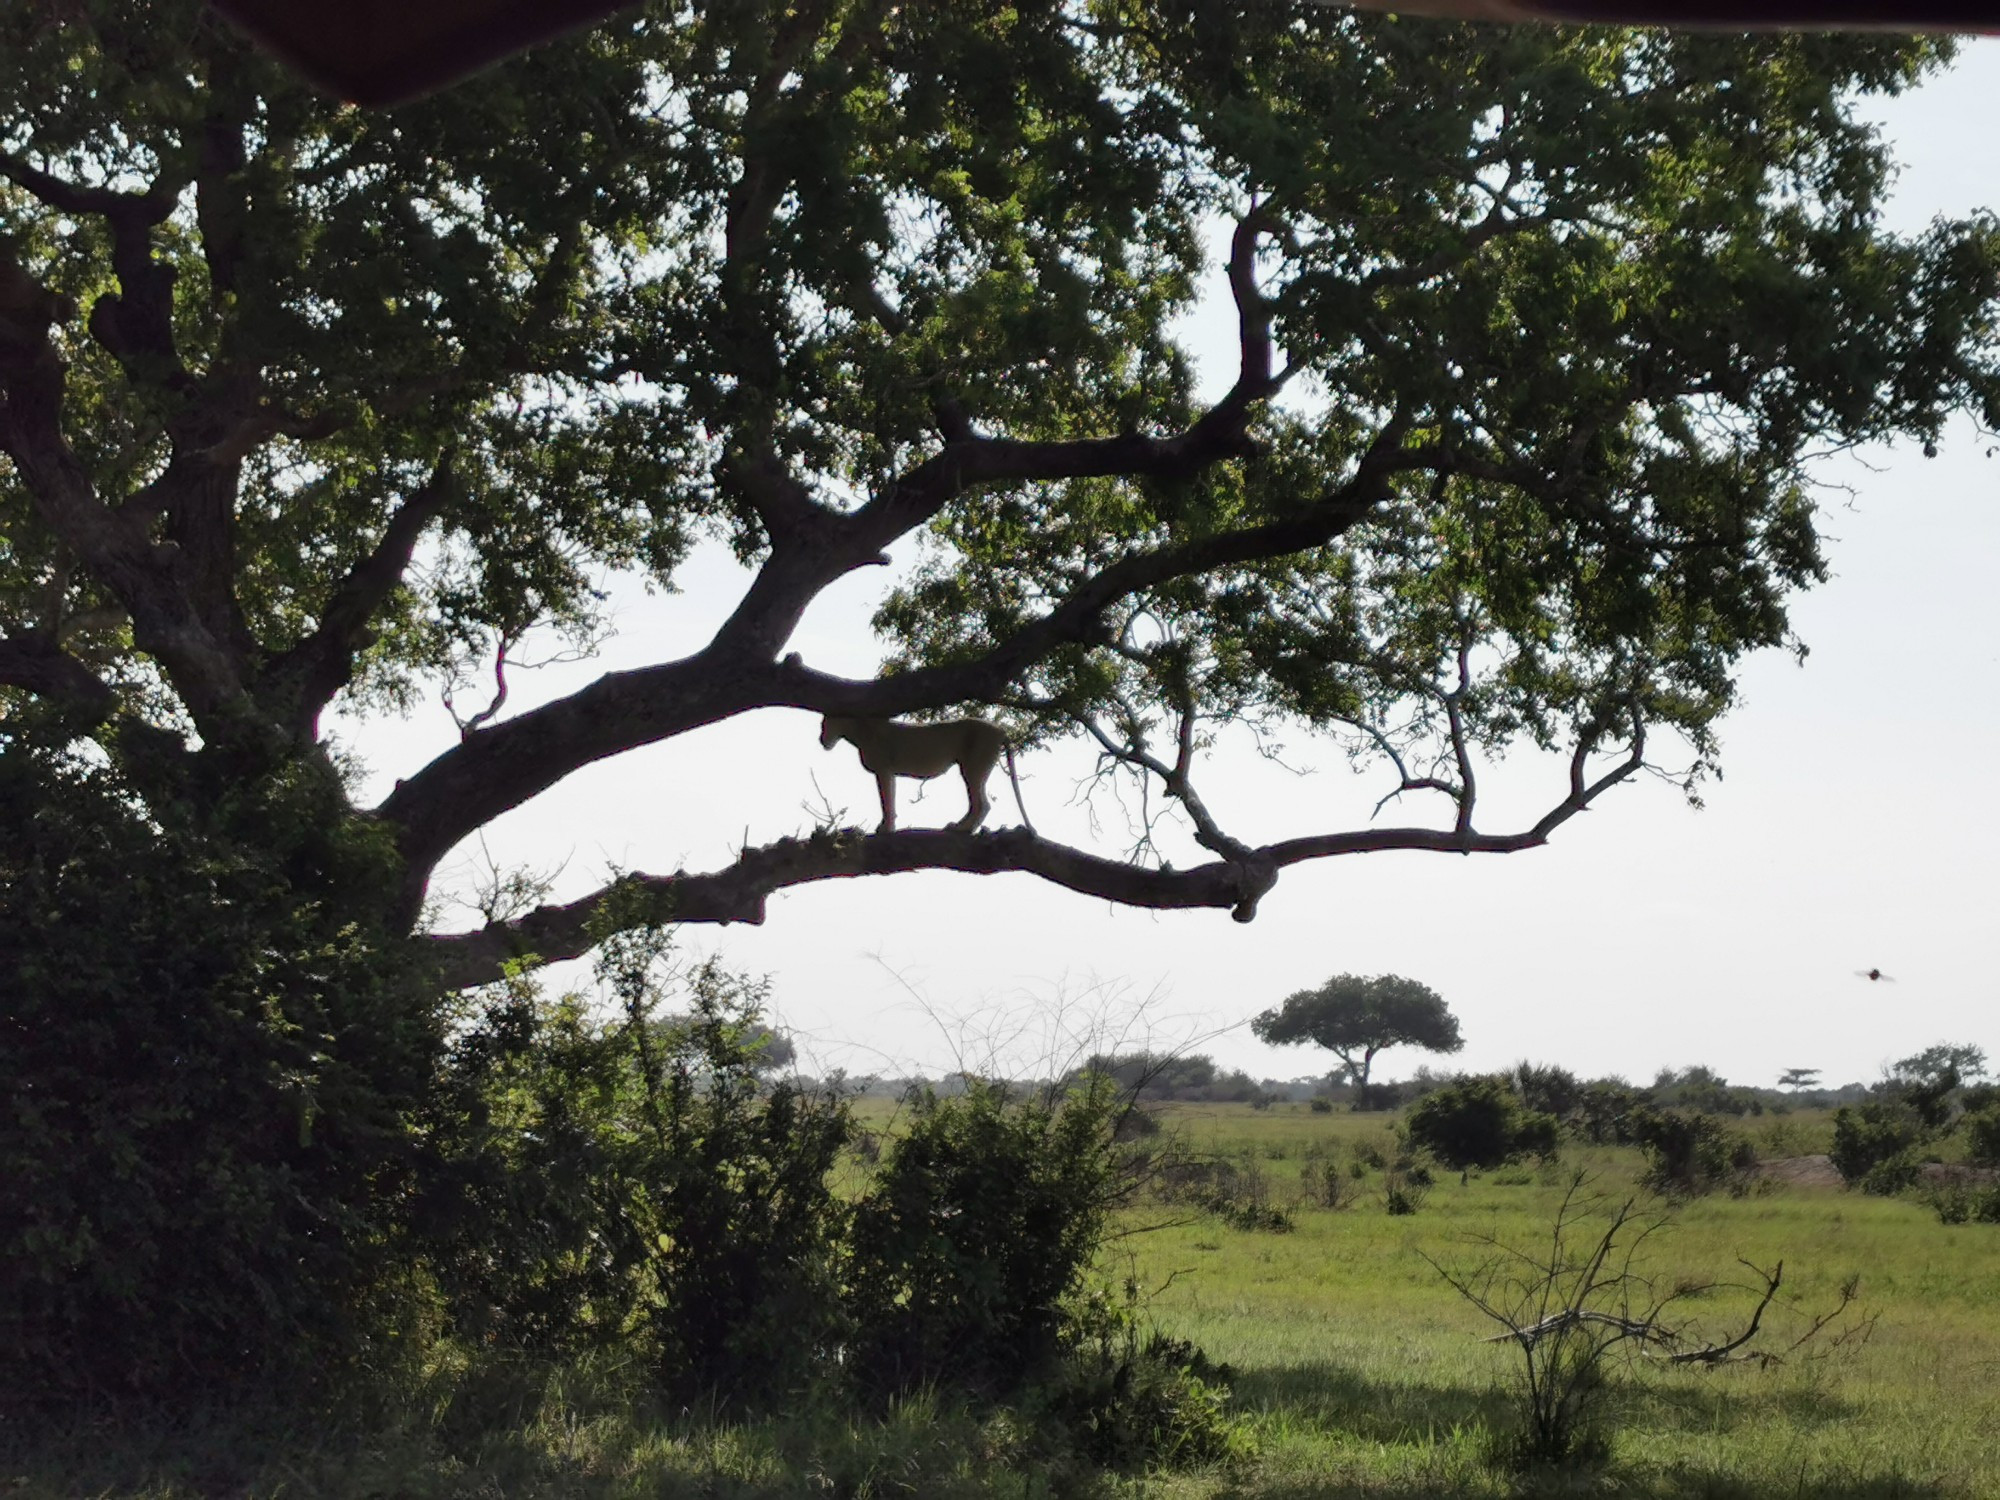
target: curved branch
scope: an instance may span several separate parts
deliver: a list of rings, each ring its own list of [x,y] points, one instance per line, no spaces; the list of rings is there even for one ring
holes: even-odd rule
[[[296,728],[303,738],[314,737],[318,716],[330,700],[352,678],[356,656],[371,642],[373,617],[402,580],[420,538],[454,493],[451,454],[441,459],[423,485],[409,495],[392,514],[376,547],[355,563],[333,593],[315,630],[273,662],[269,675],[276,678],[295,673],[299,680]]]
[[[793,656],[775,663],[760,655],[765,639],[744,640],[727,625],[708,649],[677,661],[604,676],[575,694],[483,730],[398,784],[377,812],[399,826],[399,842],[409,870],[409,908],[414,912],[432,867],[461,837],[590,763],[761,707],[792,707],[823,713],[885,717],[995,697],[1021,672],[1064,644],[1095,639],[1102,612],[1131,593],[1175,578],[1324,545],[1366,517],[1387,493],[1392,476],[1406,466],[1399,447],[1406,422],[1400,416],[1388,423],[1339,492],[1294,517],[1126,557],[1080,585],[1066,600],[979,659],[860,682],[814,671]],[[800,548],[774,553],[770,568],[795,570],[784,588],[801,592],[799,611],[825,582],[809,570],[850,566],[838,557],[817,564]],[[731,622],[741,621],[751,607],[748,598]],[[751,594],[767,585],[761,575]]]
[[[762,924],[769,895],[784,888],[835,879],[942,869],[972,874],[1024,873],[1116,904],[1152,909],[1227,908],[1238,923],[1253,921],[1260,901],[1289,865],[1342,854],[1410,850],[1465,854],[1514,852],[1544,844],[1554,828],[1640,767],[1636,748],[1630,758],[1557,806],[1528,830],[1505,834],[1419,828],[1368,830],[1288,840],[1186,869],[1140,867],[1054,842],[1023,828],[995,831],[911,830],[866,834],[857,829],[828,829],[745,851],[733,866],[709,873],[631,874],[574,902],[555,904],[466,933],[422,936],[414,941],[439,966],[442,983],[462,989],[496,981],[512,960],[534,965],[579,957],[602,939],[593,922],[615,891],[630,921]]]
[[[632,875],[575,902],[544,907],[516,919],[464,934],[434,935],[417,941],[442,964],[444,981],[457,989],[497,979],[509,959],[531,955],[541,963],[576,957],[596,943],[591,920],[612,891],[645,893],[632,920],[762,924],[768,895],[780,889],[824,880],[937,869],[976,874],[1027,872],[1077,892],[1128,905],[1164,909],[1205,907],[1230,908],[1241,922],[1253,918],[1256,901],[1275,880],[1276,869],[1263,862],[1213,862],[1188,870],[1144,869],[1043,839],[1021,828],[986,833],[949,830],[904,830],[872,834],[841,828],[748,850],[726,870],[700,874]]]

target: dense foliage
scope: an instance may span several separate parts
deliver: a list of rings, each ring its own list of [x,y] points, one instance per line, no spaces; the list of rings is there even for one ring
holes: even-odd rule
[[[803,840],[747,850],[731,869],[625,879],[627,921],[752,919],[783,884],[935,866],[1022,869],[1119,902],[1227,907],[1243,920],[1286,865],[1385,847],[1495,853],[1531,847],[1677,737],[1703,769],[1742,653],[1788,640],[1787,595],[1820,577],[1807,456],[1831,443],[1902,433],[1929,440],[1968,403],[2000,419],[1991,340],[1997,237],[1985,220],[1895,238],[1876,223],[1886,158],[1852,101],[1912,84],[1947,45],[1910,39],[1477,29],[1308,4],[980,3],[649,6],[393,112],[354,111],[304,91],[193,0],[85,3],[0,19],[0,695],[59,709],[21,728],[212,822],[231,783],[322,760],[320,718],[336,703],[404,703],[456,683],[465,738],[370,811],[405,863],[358,921],[412,928],[437,862],[485,823],[590,762],[771,705],[869,716],[999,706],[1027,738],[1081,737],[1184,814],[1200,852],[1180,858],[1163,823],[1139,865],[1024,835]],[[756,577],[712,637],[664,643],[661,662],[527,711],[462,705],[538,632],[590,640],[607,569],[667,583],[703,539],[726,541]],[[1229,723],[1305,728],[1336,739],[1437,819],[1248,843],[1199,780],[1211,740]],[[796,623],[820,591],[914,535],[924,558],[880,613],[895,670],[856,682],[786,653]],[[602,937],[604,904],[583,900],[432,941],[453,984],[498,980],[509,957],[577,954]],[[1572,755],[1540,818],[1508,832],[1480,824],[1477,764],[1518,741]],[[1239,333],[1227,391],[1207,399],[1172,331],[1195,297],[1216,226]]]
[[[1159,1054],[1141,1052],[1093,1055],[1074,1073],[1073,1082],[1100,1077],[1129,1100],[1229,1102],[1252,1102],[1262,1097],[1262,1087],[1241,1070],[1222,1071],[1210,1056],[1199,1054]]]
[[[1865,1099],[1836,1111],[1831,1159],[1847,1183],[1875,1192],[1894,1193],[1915,1183],[1922,1162],[1942,1136],[1964,1125],[1975,1156],[1991,1146],[1988,1113],[1996,1104],[1991,1088],[1966,1089],[1965,1082],[1984,1073],[1984,1053],[1976,1047],[1941,1043],[1898,1062]]]
[[[1555,1117],[1524,1108],[1506,1076],[1482,1075],[1463,1078],[1429,1093],[1409,1112],[1404,1127],[1410,1142],[1453,1169],[1489,1168],[1530,1155],[1551,1159],[1559,1149],[1559,1128]]]
[[[849,1275],[855,1328],[852,1355],[857,1378],[891,1391],[939,1382],[986,1391],[1009,1389],[1050,1364],[1062,1346],[1066,1305],[1084,1286],[1120,1181],[1110,1126],[1120,1102],[1115,1090],[1101,1083],[1065,1098],[1011,1099],[1004,1085],[980,1082],[958,1098],[916,1095],[907,1129],[884,1158],[874,1182],[855,1207]]]
[[[0,755],[0,1198],[0,1397],[32,1393],[58,1400],[227,1382],[300,1380],[318,1366],[392,1362],[410,1192],[433,1158],[418,1127],[444,1040],[445,1014],[407,972],[397,935],[349,916],[393,868],[393,852],[339,815],[338,789],[288,773],[234,785],[203,820],[171,801],[141,812],[139,793],[115,773],[13,742]]]
[[[1648,1165],[1641,1182],[1655,1191],[1673,1197],[1692,1197],[1724,1187],[1742,1189],[1748,1185],[1748,1175],[1758,1159],[1754,1147],[1714,1115],[1677,1109],[1647,1110],[1640,1113],[1631,1123],[1631,1135],[1645,1149]]]

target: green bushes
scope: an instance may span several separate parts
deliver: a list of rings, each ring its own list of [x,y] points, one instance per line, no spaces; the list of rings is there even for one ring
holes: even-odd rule
[[[1059,1350],[1066,1301],[1079,1291],[1101,1240],[1118,1177],[1111,1127],[1119,1099],[1107,1082],[1091,1081],[1064,1098],[1011,1099],[1003,1084],[974,1081],[963,1096],[946,1100],[926,1091],[912,1100],[909,1128],[884,1155],[874,1183],[854,1206],[848,1304],[854,1333],[848,1363],[858,1378],[879,1390],[900,1390],[931,1381],[983,1392],[1011,1389],[1052,1362]]]
[[[1479,1076],[1460,1079],[1430,1093],[1409,1112],[1404,1127],[1412,1144],[1430,1152],[1439,1162],[1456,1169],[1491,1168],[1530,1154],[1546,1158],[1556,1155],[1560,1139],[1555,1117],[1525,1109],[1505,1076]]]
[[[770,1403],[825,1369],[845,1330],[839,1299],[839,1262],[848,1213],[829,1185],[829,1173],[852,1128],[844,1103],[785,1080],[761,1090],[757,1076],[762,1050],[754,1034],[763,989],[724,975],[711,961],[691,981],[692,1013],[682,1020],[637,1033],[644,1076],[644,1120],[655,1154],[645,1188],[651,1210],[650,1321],[662,1389],[679,1402],[714,1396],[734,1405],[753,1394]]]
[[[1917,1172],[1916,1150],[1931,1134],[1919,1115],[1900,1098],[1870,1099],[1856,1106],[1845,1106],[1836,1112],[1830,1159],[1847,1183],[1874,1192],[1896,1192],[1914,1182]]]
[[[1968,1100],[1968,1111],[1961,1121],[1968,1159],[1982,1165],[2000,1165],[2000,1104],[1982,1101],[1976,1105]]]
[[[349,818],[330,772],[306,767],[221,792],[199,822],[167,788],[149,797],[108,770],[82,767],[14,742],[0,756],[0,1098],[7,1099],[0,1148],[0,1388],[61,1399],[85,1392],[173,1399],[234,1384],[296,1384],[358,1362],[382,1363],[407,1310],[405,1212],[429,1154],[414,1125],[442,1045],[444,1017],[385,929],[332,913],[369,909],[366,899],[326,903],[298,892],[393,890],[394,866],[378,837]]]
[[[1642,1180],[1651,1190],[1672,1196],[1694,1197],[1724,1186],[1737,1190],[1746,1184],[1757,1162],[1757,1151],[1749,1141],[1711,1115],[1649,1110],[1641,1112],[1631,1123],[1632,1135],[1646,1152],[1648,1166]]]
[[[709,964],[671,970],[660,929],[636,929],[604,944],[599,970],[610,1012],[518,982],[449,1003],[434,998],[391,941],[296,899],[290,861],[377,891],[394,889],[394,865],[366,831],[343,825],[307,780],[243,789],[233,806],[285,854],[248,854],[215,822],[198,828],[109,781],[11,752],[0,760],[0,929],[9,933],[0,999],[0,1084],[11,1104],[0,1140],[0,1388],[68,1401],[86,1393],[205,1405],[256,1386],[298,1402],[427,1351],[466,1371],[466,1388],[584,1362],[608,1348],[670,1406],[740,1410],[881,1399],[941,1387],[1042,1413],[1048,1441],[1112,1464],[1191,1461],[1228,1445],[1220,1385],[1182,1350],[1095,1313],[1085,1285],[1123,1178],[1113,1128],[1124,1102],[1106,1081],[1024,1099],[977,1080],[961,1098],[920,1097],[858,1200],[836,1191],[832,1169],[854,1130],[845,1102],[770,1074],[763,989]]]

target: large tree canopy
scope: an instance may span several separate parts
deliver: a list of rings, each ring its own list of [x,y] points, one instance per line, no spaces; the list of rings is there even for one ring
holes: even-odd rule
[[[1025,832],[833,832],[746,850],[729,869],[624,876],[617,920],[758,921],[770,891],[809,880],[930,868],[1027,872],[1116,902],[1229,908],[1244,921],[1286,865],[1372,849],[1502,852],[1531,847],[1674,739],[1705,763],[1742,654],[1788,640],[1786,597],[1822,574],[1805,465],[1828,446],[1904,432],[1926,440],[1968,403],[2000,424],[1992,329],[2000,235],[1983,219],[1899,240],[1876,226],[1886,158],[1850,102],[1910,85],[1945,45],[1899,39],[1466,29],[1299,4],[798,0],[647,7],[405,109],[358,113],[309,93],[196,4],[10,6],[0,49],[0,734],[194,814],[261,776],[337,773],[318,728],[336,698],[404,702],[544,627],[587,631],[607,569],[670,580],[699,540],[726,538],[752,579],[713,638],[535,709],[486,719],[357,819],[400,855],[388,919],[414,933],[429,873],[458,841],[586,764],[767,706],[881,717],[997,706],[1026,738],[1083,737],[1182,810],[1210,858],[1190,869],[1066,846]],[[1317,827],[1253,847],[1196,786],[1221,725],[1310,725],[1439,810],[1407,826]],[[886,669],[853,681],[788,652],[800,615],[821,591],[915,533],[925,560],[882,610]],[[510,954],[574,955],[604,933],[607,902],[593,897],[423,941],[455,985],[494,978]],[[1208,226],[1222,222],[1239,336],[1233,384],[1206,403],[1170,330],[1196,294]],[[1481,759],[1520,741],[1567,753],[1570,772],[1527,826],[1488,828],[1476,800]]]
[[[1253,1033],[1262,1041],[1277,1045],[1313,1044],[1330,1050],[1339,1057],[1348,1076],[1365,1094],[1374,1058],[1381,1050],[1406,1045],[1433,1052],[1454,1053],[1463,1047],[1459,1023],[1441,996],[1421,982],[1392,974],[1369,977],[1340,973],[1313,989],[1294,992],[1278,1007],[1261,1013],[1252,1020]]]

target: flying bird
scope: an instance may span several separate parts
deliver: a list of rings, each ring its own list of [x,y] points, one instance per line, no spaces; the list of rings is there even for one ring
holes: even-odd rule
[[[1854,971],[1857,977],[1862,977],[1871,981],[1886,982],[1896,982],[1893,977],[1888,975],[1879,969],[1872,967],[1868,970]]]

